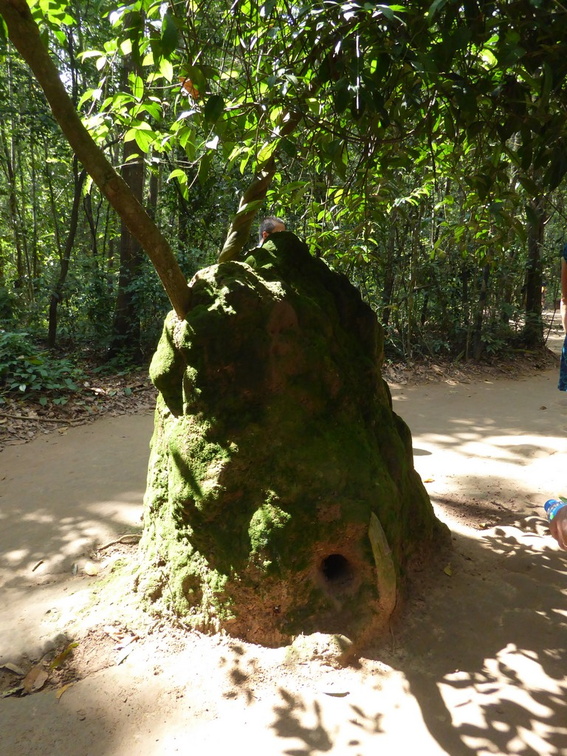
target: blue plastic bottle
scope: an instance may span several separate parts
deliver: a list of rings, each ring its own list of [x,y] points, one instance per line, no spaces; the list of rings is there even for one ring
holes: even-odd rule
[[[562,497],[559,499],[550,499],[544,504],[544,508],[547,514],[547,518],[550,523],[561,509],[567,506],[567,500]]]

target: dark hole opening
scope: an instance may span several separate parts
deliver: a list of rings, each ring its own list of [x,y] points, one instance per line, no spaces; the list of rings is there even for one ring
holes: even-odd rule
[[[345,557],[340,554],[331,554],[322,561],[321,567],[321,571],[327,583],[331,587],[340,587],[348,585],[353,580],[353,570],[351,564]]]

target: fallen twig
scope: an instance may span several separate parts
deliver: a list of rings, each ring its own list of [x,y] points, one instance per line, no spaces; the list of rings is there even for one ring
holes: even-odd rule
[[[141,534],[124,534],[124,535],[97,548],[96,551],[101,551],[106,549],[113,545],[120,543],[125,544],[130,544],[138,543],[141,538]]]

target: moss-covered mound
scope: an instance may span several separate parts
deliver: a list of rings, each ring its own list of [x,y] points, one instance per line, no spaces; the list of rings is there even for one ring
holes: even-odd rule
[[[347,279],[310,255],[305,245],[290,232],[273,236],[244,262],[226,262],[200,271],[191,282],[191,309],[183,322],[170,312],[151,367],[151,377],[159,391],[145,505],[145,530],[141,545],[143,563],[137,586],[148,600],[181,614],[189,625],[204,630],[223,630],[253,641],[277,645],[300,632],[324,631],[357,634],[388,619],[395,603],[396,587],[414,553],[434,541],[440,531],[427,495],[413,466],[410,431],[392,410],[389,391],[381,376],[382,332],[374,314]]]

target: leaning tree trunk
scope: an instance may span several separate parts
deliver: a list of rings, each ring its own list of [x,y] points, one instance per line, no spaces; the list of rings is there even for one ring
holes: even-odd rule
[[[384,339],[375,315],[349,281],[309,254],[305,245],[289,232],[275,234],[243,263],[227,262],[201,270],[190,283],[192,307],[183,321],[170,313],[150,369],[159,394],[148,477],[137,589],[151,605],[181,614],[186,624],[205,631],[222,629],[255,642],[279,645],[300,632],[342,632],[358,638],[387,626],[410,563],[445,532],[436,519],[424,487],[413,466],[411,435],[405,423],[393,412],[388,389],[380,374]]]
[[[64,86],[43,42],[26,0],[0,0],[0,14],[7,25],[9,38],[34,74],[46,97],[56,120],[76,155],[94,181],[150,258],[176,313],[182,318],[189,305],[189,294],[186,280],[174,256],[170,246],[148,214],[124,181],[109,163],[84,126]]]

